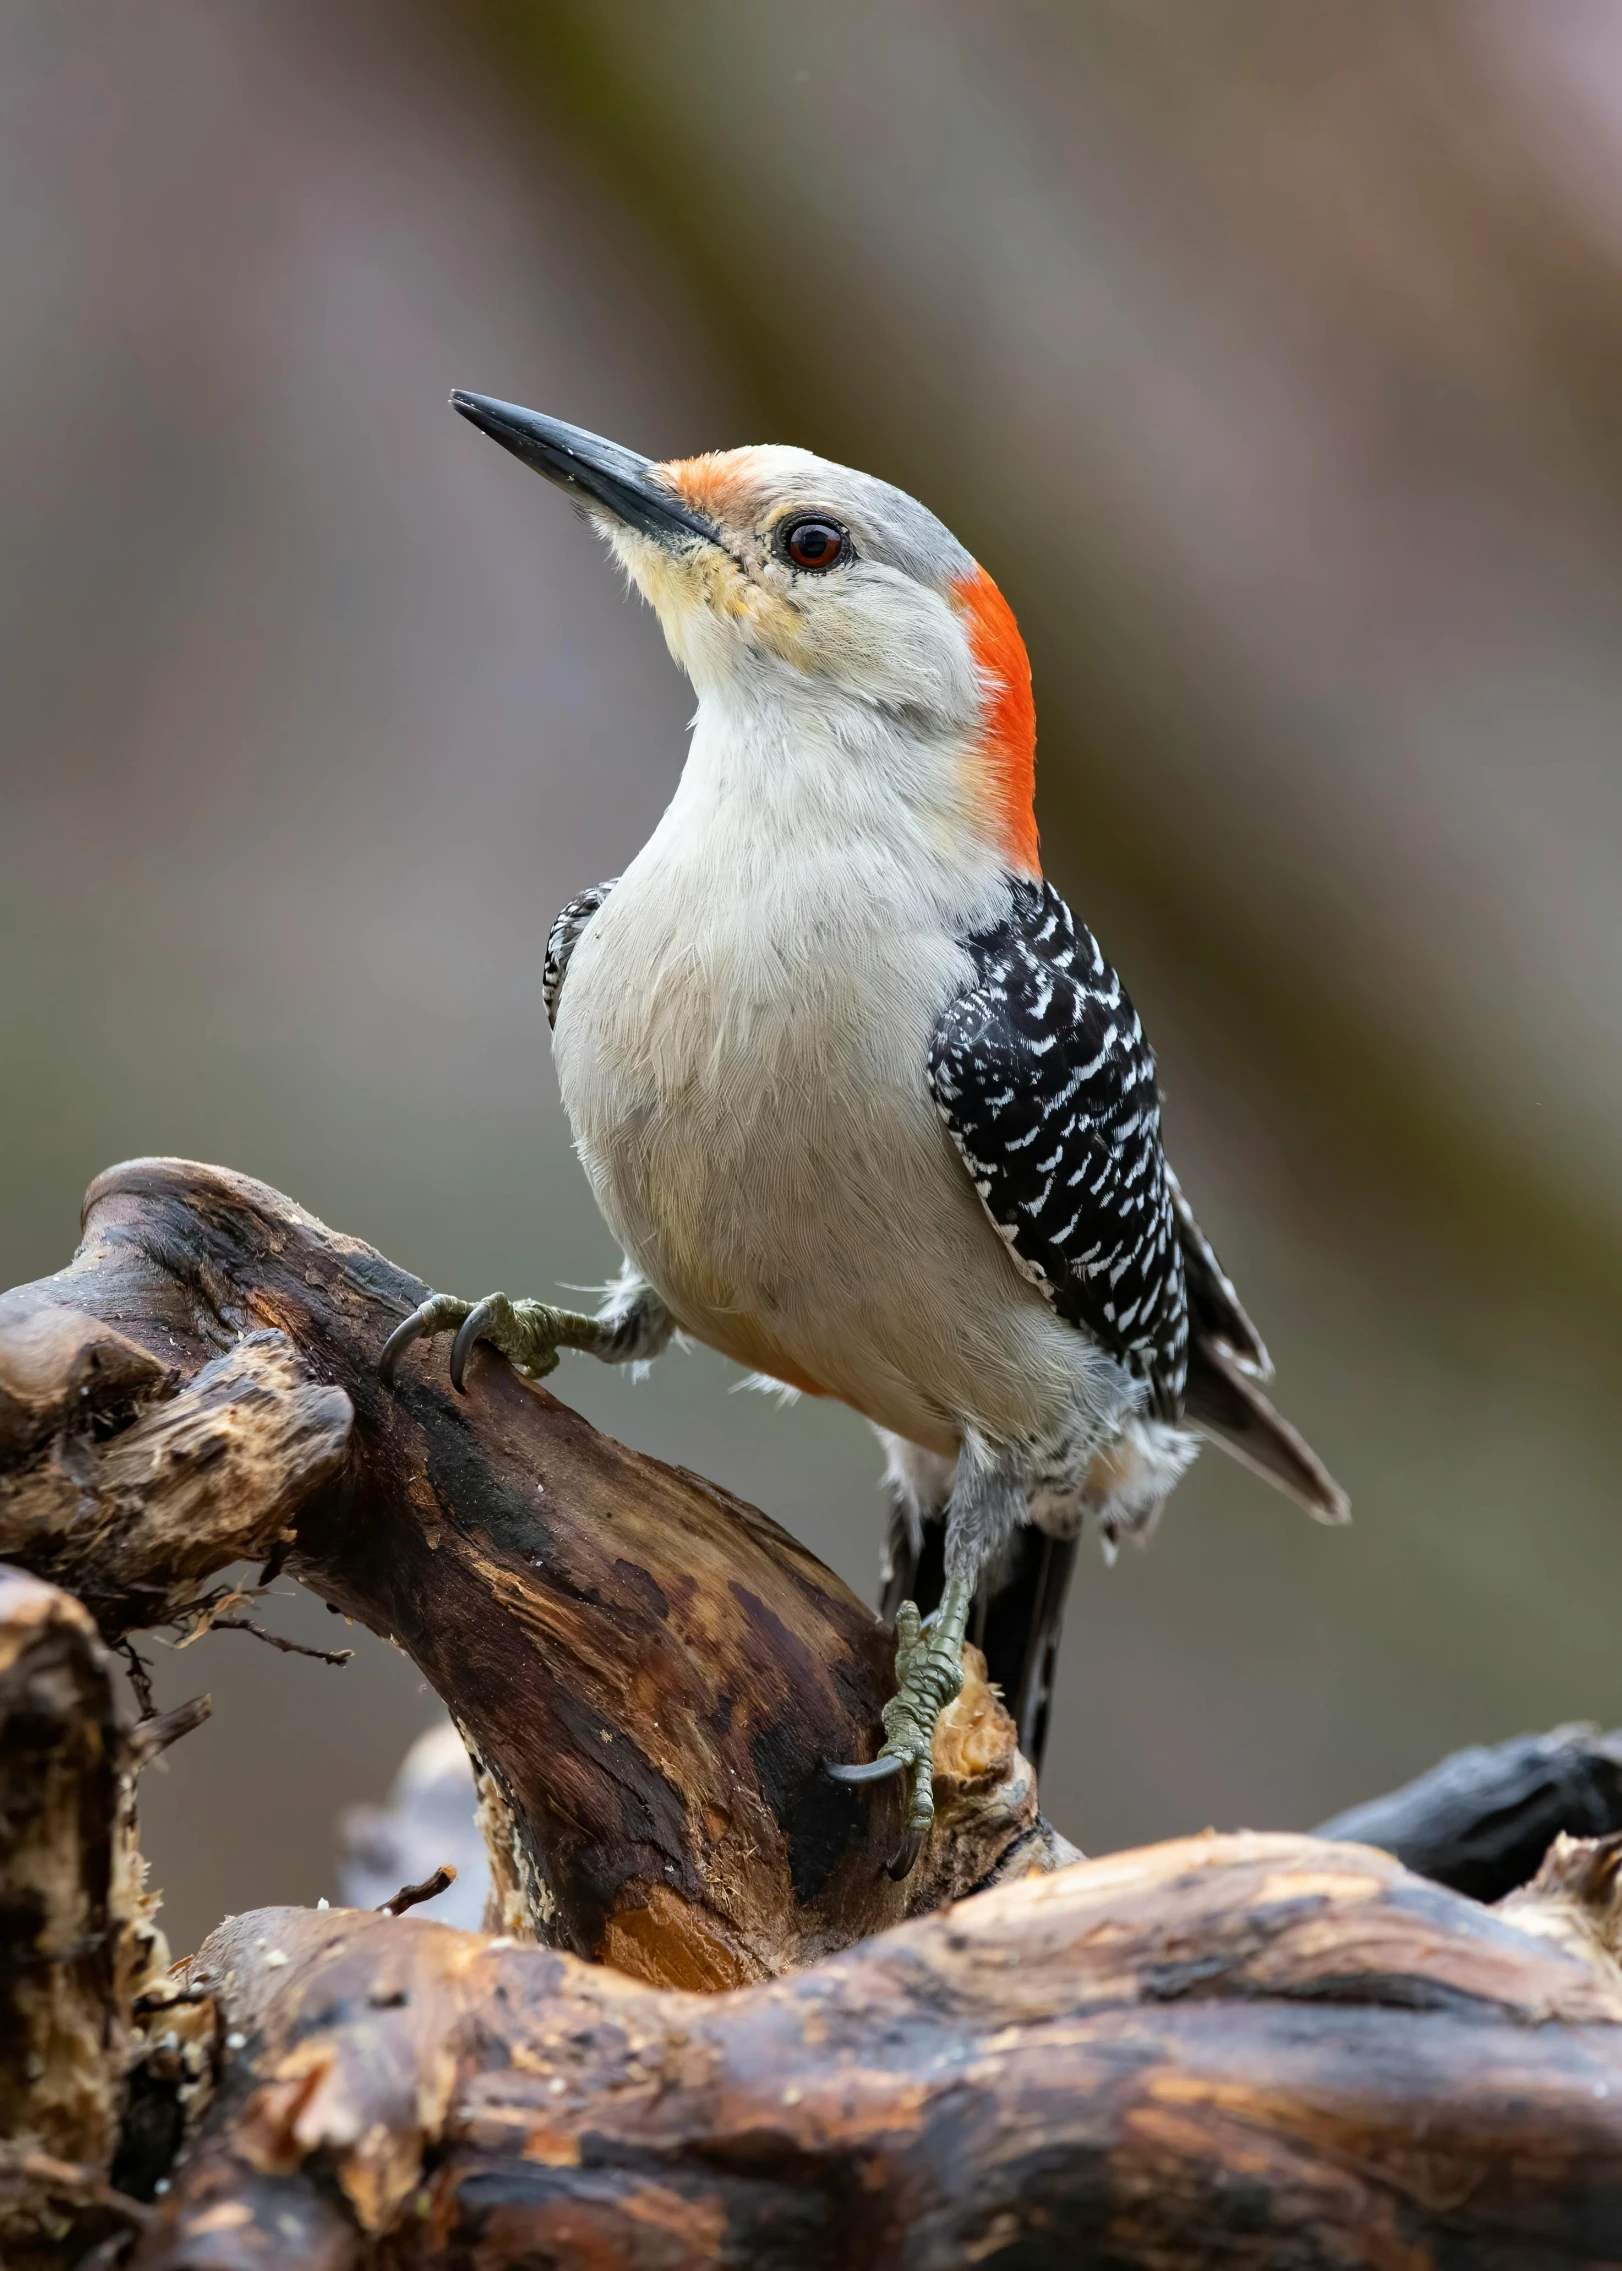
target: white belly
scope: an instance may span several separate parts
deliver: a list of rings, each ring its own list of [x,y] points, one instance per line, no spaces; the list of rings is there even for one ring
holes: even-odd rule
[[[1018,1272],[964,1171],[926,1085],[929,1041],[940,1007],[972,977],[968,956],[922,916],[910,927],[851,878],[776,867],[756,890],[655,836],[585,931],[569,967],[554,1040],[561,1087],[578,1148],[609,1226],[687,1331],[752,1369],[849,1403],[879,1425],[949,1455],[969,1424],[1000,1441],[1077,1425],[1093,1434],[1117,1408],[1125,1382]]]

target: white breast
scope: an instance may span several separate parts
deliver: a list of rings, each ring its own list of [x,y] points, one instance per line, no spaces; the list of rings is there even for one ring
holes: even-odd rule
[[[1087,1345],[1019,1274],[983,1211],[928,1092],[928,1048],[939,1009],[973,977],[960,937],[994,913],[1006,886],[996,868],[953,863],[950,832],[886,792],[883,777],[784,745],[751,749],[748,765],[702,722],[681,786],[665,818],[578,942],[554,1033],[559,1076],[577,1146],[609,1225],[688,1331],[753,1369],[842,1399],[908,1439],[950,1453],[968,1422],[1000,1438],[1038,1427],[1091,1394]]]

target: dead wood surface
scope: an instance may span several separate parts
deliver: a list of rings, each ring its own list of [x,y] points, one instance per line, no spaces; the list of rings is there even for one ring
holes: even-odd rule
[[[142,1736],[125,1725],[111,1658],[80,1602],[18,1570],[0,1566],[0,2261],[11,2271],[78,2258],[84,2247],[125,2234],[145,2213],[117,2185],[119,2153],[131,2131],[131,2080],[146,2052],[139,2005],[168,1959],[146,1892],[135,1837],[133,1793],[137,1767],[157,1749],[162,1733]],[[193,1705],[181,1715],[190,1726],[203,1714]]]
[[[25,2255],[31,2242],[50,2232],[56,2206],[27,2159],[109,2169],[121,2110],[116,2049],[113,1919],[117,1871],[119,1736],[111,1665],[86,1611],[63,1594],[17,1571],[0,1569],[0,2063],[0,2130],[11,2165],[0,2164],[0,2261]]]
[[[1141,2271],[1226,2265],[1430,2271],[1622,2265],[1622,1838],[1556,1842],[1537,1879],[1492,1911],[1366,1847],[1292,1836],[1203,1837],[1065,1868],[997,1697],[972,1676],[937,1740],[937,1831],[906,1886],[882,1873],[894,1822],[823,1776],[823,1756],[869,1756],[890,1677],[890,1640],[871,1613],[775,1524],[700,1480],[629,1453],[485,1354],[457,1399],[436,1351],[415,1351],[393,1395],[375,1381],[376,1350],[424,1288],[264,1187],[219,1170],[151,1160],[100,1179],[71,1268],[0,1300],[0,1583],[0,2258],[11,2271],[679,2271],[1094,2264]],[[244,1557],[272,1562],[408,1649],[451,1707],[475,1760],[504,1930],[490,1937],[378,1912],[262,1910],[227,1923],[168,1975],[132,1836],[136,1769],[207,1706],[130,1726],[117,1705],[109,1648],[132,1629],[219,1614],[222,1570]],[[1505,1790],[1526,1761],[1485,1755],[1442,1780],[1441,1842],[1480,1858],[1498,1834],[1465,1801]],[[1516,1854],[1534,1840],[1568,1768],[1541,1757],[1507,1818]],[[1395,1802],[1405,1834],[1426,1834],[1413,1791]]]
[[[1597,1942],[1540,1938],[1370,1851],[1294,1836],[1203,1836],[1013,1884],[888,1933],[791,1977],[715,1998],[658,1991],[566,1956],[358,1911],[267,1910],[232,1920],[201,1950],[193,1969],[221,1999],[238,2043],[210,2120],[134,2259],[133,2271],[232,2271],[293,2262],[328,2271],[376,2263],[480,2271],[683,2271],[721,2264],[790,2271],[1096,2264],[1194,2271],[1213,2265],[1540,2266],[1622,2261],[1622,1972]]]
[[[892,1640],[875,1615],[782,1528],[710,1483],[624,1449],[486,1349],[471,1363],[467,1398],[450,1389],[444,1344],[413,1350],[391,1392],[375,1376],[381,1343],[428,1289],[359,1241],[334,1233],[274,1190],[220,1169],[155,1159],[113,1169],[87,1195],[83,1245],[66,1271],[0,1298],[0,1554],[78,1592],[110,1641],[136,1626],[209,1613],[205,1581],[239,1558],[267,1558],[409,1653],[452,1711],[478,1767],[505,1925],[664,1983],[714,1990],[774,1975],[968,1889],[1001,1867],[1048,1866],[1055,1850],[1001,1706],[972,1682],[942,1735],[942,1812],[924,1860],[900,1886],[883,1871],[898,1834],[894,1795],[841,1789],[823,1773],[824,1760],[872,1757],[891,1680]]]

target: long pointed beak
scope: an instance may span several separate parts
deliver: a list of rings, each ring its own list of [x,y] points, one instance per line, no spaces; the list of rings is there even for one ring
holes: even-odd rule
[[[672,496],[655,462],[623,446],[558,420],[500,400],[456,389],[450,397],[452,407],[538,473],[580,498],[605,508],[627,525],[665,544],[695,538],[712,543],[719,541],[716,525]]]

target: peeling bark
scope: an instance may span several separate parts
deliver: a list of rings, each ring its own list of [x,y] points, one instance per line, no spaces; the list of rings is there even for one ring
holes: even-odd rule
[[[89,1384],[81,1387],[90,1425],[73,1426],[74,1413],[59,1417],[46,1454],[19,1474],[0,1476],[0,1553],[77,1592],[96,1617],[104,1639],[117,1640],[130,1630],[179,1621],[195,1606],[202,1581],[237,1559],[268,1558],[292,1535],[291,1522],[312,1491],[336,1472],[345,1456],[351,1415],[343,1389],[309,1382],[285,1334],[252,1333],[209,1364],[168,1400],[150,1400],[124,1428]],[[172,1385],[176,1374],[153,1371],[145,1390]]]

